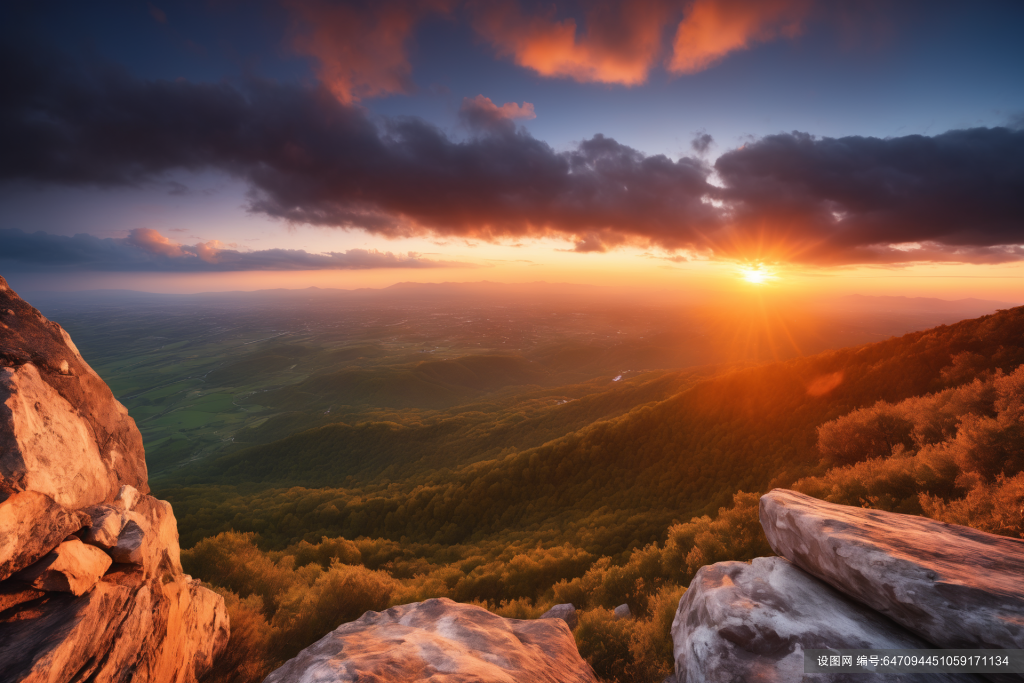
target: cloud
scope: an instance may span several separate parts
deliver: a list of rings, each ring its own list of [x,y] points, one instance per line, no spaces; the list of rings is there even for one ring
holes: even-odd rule
[[[474,98],[464,98],[459,111],[460,118],[472,128],[479,129],[492,129],[496,127],[515,126],[510,122],[516,119],[532,119],[536,118],[533,104],[525,101],[521,106],[514,102],[506,103],[499,107],[488,98],[482,95],[478,95]]]
[[[554,7],[512,0],[392,0],[385,2],[332,2],[328,0],[284,0],[291,17],[290,46],[296,52],[314,59],[319,80],[343,103],[350,104],[363,99],[415,91],[409,52],[418,25],[430,16],[467,17],[473,29],[503,57],[542,76],[630,86],[646,83],[651,69],[664,62],[671,73],[681,74],[701,71],[728,54],[774,38],[796,36],[811,7],[811,0],[693,0],[683,4],[669,0],[594,0],[584,3],[563,3],[561,16]],[[150,11],[161,24],[167,17],[151,4]]]
[[[249,183],[250,210],[297,223],[363,230],[390,237],[420,235],[436,239],[509,241],[548,236],[571,240],[576,251],[595,252],[627,244],[738,259],[826,264],[924,261],[995,262],[1021,259],[1024,240],[1024,130],[987,128],[953,131],[934,136],[817,138],[803,133],[774,134],[725,153],[712,166],[700,158],[647,155],[600,134],[560,153],[507,120],[467,140],[454,140],[436,127],[416,118],[372,119],[361,107],[345,105],[324,88],[252,81],[244,86],[137,80],[120,70],[95,65],[75,66],[38,53],[33,57],[8,51],[1,56],[14,74],[0,108],[0,181],[111,186],[161,181],[166,171],[220,169]],[[237,259],[255,259],[211,244],[209,252],[141,232],[128,238],[136,252],[171,260],[175,248],[194,255],[191,261],[226,268]],[[503,110],[488,99],[475,98],[468,107],[475,113]]]
[[[662,48],[664,23],[673,13],[672,3],[661,0],[639,0],[627,3],[596,0],[584,5],[582,28],[574,17],[556,18],[553,9],[530,14],[515,0],[499,0],[472,5],[474,29],[494,46],[500,56],[511,58],[517,64],[547,77],[569,77],[581,82],[597,82],[636,85],[646,81],[650,68],[657,60]]]
[[[414,88],[408,54],[408,46],[417,23],[430,14],[447,14],[456,4],[455,0],[391,0],[387,2],[333,3],[326,0],[290,0],[285,2],[294,17],[291,45],[297,52],[312,57],[318,62],[318,77],[341,102],[348,103],[364,98],[411,92]]]
[[[707,153],[714,141],[712,136],[705,132],[695,134],[693,139],[691,141],[691,148],[697,153],[702,155]]]
[[[980,128],[951,131],[931,137],[916,135],[886,139],[864,137],[818,138],[802,133],[772,135],[721,156],[714,167],[726,188],[719,194],[728,207],[731,242],[725,238],[718,244],[720,251],[764,252],[760,257],[823,263],[933,261],[994,262],[1019,259],[1024,237],[1024,131],[1001,128]],[[921,248],[907,249],[909,243],[920,243]]]
[[[732,52],[747,49],[754,43],[767,41],[779,37],[793,38],[800,33],[802,23],[812,7],[812,0],[697,0],[689,6],[684,19],[678,25],[674,39],[672,55],[666,67],[672,72],[684,74],[702,71]]]
[[[152,229],[136,229],[126,238],[99,238],[85,233],[72,236],[53,235],[43,232],[28,233],[15,229],[0,229],[0,268],[10,272],[43,271],[168,272],[286,271],[305,270],[340,270],[394,268],[454,268],[477,267],[468,263],[425,259],[413,252],[406,255],[362,249],[315,254],[300,250],[274,249],[246,252],[226,248],[216,241],[188,245],[176,244]]]

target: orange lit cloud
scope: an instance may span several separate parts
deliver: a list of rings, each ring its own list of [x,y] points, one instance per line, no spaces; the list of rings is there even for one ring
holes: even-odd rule
[[[754,43],[767,41],[781,36],[791,38],[799,34],[802,22],[811,8],[811,0],[697,0],[689,8],[683,21],[679,24],[674,41],[672,56],[667,65],[670,71],[677,73],[694,73],[705,69],[731,52],[748,48]]]
[[[475,7],[474,28],[495,47],[501,56],[512,58],[514,62],[547,77],[569,77],[582,82],[597,82],[637,85],[646,81],[649,70],[656,61],[662,48],[662,33],[665,22],[672,13],[671,5],[661,0],[644,0],[630,3],[614,2],[592,2],[585,7],[585,28],[580,28],[574,18],[557,19],[551,11],[535,15],[527,15],[518,3],[510,1],[492,2]]]
[[[475,98],[464,98],[462,110],[473,110],[484,112],[496,118],[515,119],[532,119],[536,118],[533,104],[528,102],[519,105],[515,102],[505,103],[499,107],[489,98],[478,94]]]
[[[185,256],[180,245],[175,243],[155,230],[147,228],[132,229],[126,242],[147,252],[174,258]]]
[[[323,0],[288,0],[295,21],[291,47],[318,60],[318,78],[344,103],[397,93],[411,93],[413,85],[408,47],[417,24],[431,14],[448,14],[464,3],[476,32],[496,49],[497,54],[546,77],[566,77],[582,82],[611,83],[630,86],[646,83],[650,70],[662,61],[671,28],[677,26],[667,68],[676,74],[701,71],[728,54],[774,38],[797,36],[813,0],[698,0],[682,6],[669,0],[600,0],[584,4],[576,16],[557,15],[555,8],[532,11],[516,0],[482,2],[457,0],[413,0],[360,4],[336,4]]]
[[[454,5],[453,0],[412,0],[372,3],[362,6],[329,3],[324,0],[293,0],[288,3],[295,16],[292,45],[298,52],[314,57],[319,62],[318,77],[341,102],[349,103],[363,98],[410,92],[413,86],[407,48],[414,28],[420,19],[431,13],[447,13]]]

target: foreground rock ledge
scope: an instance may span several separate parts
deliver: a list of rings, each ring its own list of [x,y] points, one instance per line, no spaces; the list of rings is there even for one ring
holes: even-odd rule
[[[938,647],[1024,649],[1024,541],[999,536],[919,517],[827,503],[793,491],[778,489],[760,498],[760,521],[774,551],[857,601],[870,606]]]
[[[701,568],[682,598],[672,626],[676,679],[677,683],[731,683],[735,682],[786,683],[805,680],[831,682],[868,680],[863,675],[839,674],[804,675],[804,650],[824,648],[928,648],[924,641],[864,606],[854,602],[782,558],[756,558],[752,563],[723,562]],[[891,674],[869,678],[893,682],[926,680],[941,683],[980,681],[976,676],[957,674],[909,675]]]
[[[268,676],[263,683],[290,683],[295,681],[401,683],[424,682],[443,683],[598,683],[590,666],[579,655],[571,631],[562,619],[520,620],[502,618],[479,607],[461,604],[442,598],[394,607],[382,612],[368,612],[356,621],[343,624]]]
[[[223,598],[182,573],[176,523],[171,506],[150,496],[141,436],[132,418],[80,355],[65,331],[18,297],[0,277],[0,682],[66,683],[197,683],[229,640],[229,626]]]

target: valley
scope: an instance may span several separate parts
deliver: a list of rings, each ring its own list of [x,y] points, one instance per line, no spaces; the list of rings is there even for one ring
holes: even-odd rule
[[[854,301],[848,314],[838,304],[811,309],[754,302],[732,306],[729,318],[713,309],[661,305],[611,307],[551,287],[541,306],[535,291],[478,292],[467,286],[425,303],[409,291],[348,294],[321,291],[207,295],[130,301],[123,295],[42,310],[65,325],[84,354],[136,419],[143,434],[154,494],[174,504],[186,569],[224,594],[235,630],[227,662],[250,664],[252,681],[319,637],[336,617],[439,596],[482,605],[507,617],[535,617],[552,604],[572,602],[584,615],[576,636],[581,654],[609,681],[655,681],[672,666],[667,624],[679,595],[699,567],[712,562],[771,554],[757,523],[757,495],[776,487],[793,487],[834,502],[926,515],[1014,536],[1024,532],[1024,520],[1005,519],[1024,489],[1016,461],[978,475],[955,423],[966,413],[982,415],[1000,435],[1001,393],[1018,391],[1006,379],[1024,360],[1024,312],[1016,308],[957,323],[964,311],[941,304]],[[852,460],[836,461],[821,436],[826,425],[868,438]],[[613,620],[610,609],[625,602],[638,618],[627,625]],[[903,429],[879,448],[870,436]]]

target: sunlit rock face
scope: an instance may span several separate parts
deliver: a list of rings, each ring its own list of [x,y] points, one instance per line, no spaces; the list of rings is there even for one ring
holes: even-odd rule
[[[852,600],[782,558],[756,558],[751,564],[740,562],[723,562],[701,568],[682,599],[672,628],[677,683],[730,683],[734,681],[755,681],[787,683],[804,679],[804,651],[808,649],[841,648],[925,648],[927,644],[898,625]],[[808,680],[823,681],[856,680],[849,674],[816,674]],[[937,675],[928,678],[934,681],[978,681],[975,676]],[[886,681],[917,681],[921,676],[886,676]]]
[[[0,490],[11,492],[30,490],[45,494],[66,508],[77,509],[114,500],[122,485],[129,484],[143,493],[149,493],[142,439],[133,419],[82,357],[65,331],[15,294],[0,277]]]
[[[919,517],[827,503],[793,491],[775,490],[760,499],[761,522],[773,550],[803,569],[939,647],[1024,649],[1024,540],[1013,539]]]
[[[571,631],[562,619],[515,620],[502,618],[479,607],[456,603],[447,599],[434,599],[395,607],[382,612],[368,612],[359,619],[340,626],[268,676],[263,683],[290,683],[296,681],[403,683],[434,681],[448,683],[598,683],[590,666],[579,655]]]
[[[65,331],[19,298],[0,277],[0,681],[159,683],[196,683],[226,644],[230,630],[222,598],[182,573],[176,524],[170,504],[149,496],[142,439],[131,417],[80,355]]]

